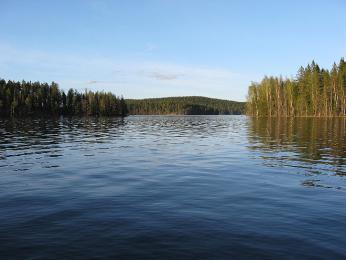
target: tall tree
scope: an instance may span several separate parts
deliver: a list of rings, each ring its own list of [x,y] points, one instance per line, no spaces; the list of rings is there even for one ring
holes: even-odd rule
[[[334,64],[331,70],[322,69],[313,61],[305,67],[300,67],[296,78],[283,80],[281,77],[264,77],[260,83],[251,83],[248,92],[247,114],[254,116],[346,116],[346,63],[342,57],[338,65]]]

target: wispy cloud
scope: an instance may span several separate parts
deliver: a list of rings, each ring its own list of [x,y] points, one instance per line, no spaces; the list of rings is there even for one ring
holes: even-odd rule
[[[120,83],[120,81],[104,80],[90,80],[86,82],[86,84],[90,85],[105,84],[103,85],[111,84],[115,84]]]
[[[86,83],[92,85],[93,84],[97,84],[103,81],[91,80]]]
[[[88,86],[92,89],[110,91],[129,97],[141,97],[160,96],[183,95],[202,95],[239,100],[244,100],[247,88],[245,80],[243,76],[225,68],[220,68],[153,61],[147,59],[127,61],[108,58],[100,56],[84,55],[65,53],[46,52],[29,50],[17,49],[10,46],[5,46],[0,44],[0,59],[1,77],[18,80],[24,79],[28,80],[55,81],[59,83],[61,87],[66,89],[70,88],[83,89]]]
[[[153,72],[148,75],[153,78],[154,78],[154,79],[167,81],[168,80],[175,80],[184,75],[180,74],[173,74],[158,72]]]

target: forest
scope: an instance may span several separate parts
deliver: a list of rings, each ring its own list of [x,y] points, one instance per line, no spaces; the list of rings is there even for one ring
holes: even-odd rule
[[[245,111],[245,102],[240,102],[225,100],[204,97],[194,96],[187,96],[185,97],[173,97],[159,98],[137,99],[126,99],[127,107],[128,105],[129,114],[140,115],[165,115],[169,114],[176,115],[210,115],[243,114]]]
[[[313,61],[305,67],[301,67],[298,71],[296,78],[292,79],[279,77],[264,77],[260,83],[252,83],[248,90],[247,107],[247,114],[253,116],[332,116],[346,116],[346,63],[342,57],[338,65],[334,63],[331,70],[321,68]]]
[[[82,115],[105,116],[124,116],[128,113],[125,101],[122,97],[118,97],[111,93],[86,91],[82,93],[72,89],[68,90],[67,94],[62,90],[60,90],[58,85],[54,81],[50,84],[37,82],[25,82],[27,81],[17,82],[8,80],[0,79],[0,116],[16,116],[39,115]]]

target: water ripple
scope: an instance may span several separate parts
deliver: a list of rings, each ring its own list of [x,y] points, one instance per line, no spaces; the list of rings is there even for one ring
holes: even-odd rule
[[[241,116],[131,116],[126,118],[62,118],[0,119],[0,252],[4,258],[88,258],[92,257],[130,259],[180,259],[188,258],[209,259],[245,257],[270,258],[280,258],[285,255],[294,258],[343,258],[346,254],[345,248],[346,204],[345,198],[346,182],[346,126],[344,118],[322,119],[305,118],[297,119],[258,119]]]

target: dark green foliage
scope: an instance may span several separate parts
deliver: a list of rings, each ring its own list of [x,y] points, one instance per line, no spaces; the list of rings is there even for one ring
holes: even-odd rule
[[[226,100],[216,99],[203,97],[193,96],[188,97],[174,97],[160,98],[138,99],[127,99],[126,101],[130,114],[145,115],[163,115],[170,114],[197,115],[207,115],[230,114],[243,114],[245,110],[245,103]]]
[[[266,77],[259,83],[253,83],[249,88],[248,94],[247,113],[253,116],[346,116],[346,62],[342,58],[338,65],[334,64],[332,70],[321,69],[314,61],[305,68],[301,67],[298,72],[296,79],[284,79],[276,77]]]
[[[35,82],[20,82],[6,81],[0,78],[0,115],[5,116],[46,115],[83,115],[106,116],[123,116],[127,115],[127,109],[126,104],[123,98],[119,98],[111,93],[86,91],[82,93],[72,89],[69,90],[66,95],[64,91],[59,89],[58,85],[53,82],[51,84]]]

